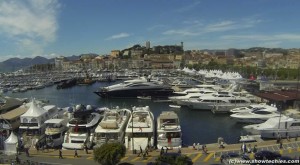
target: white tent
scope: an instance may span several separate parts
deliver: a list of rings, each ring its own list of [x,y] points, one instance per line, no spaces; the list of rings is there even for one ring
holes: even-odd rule
[[[47,113],[47,111],[38,105],[35,100],[32,100],[32,101],[29,108],[26,113],[25,113],[20,117],[39,117]]]
[[[12,131],[10,135],[5,141],[4,144],[4,148],[5,154],[9,155],[13,155],[17,153],[18,138]]]
[[[25,126],[21,124],[24,123],[36,123],[38,124],[29,128],[31,129],[39,129],[44,122],[46,117],[47,118],[48,118],[47,115],[48,115],[47,110],[44,109],[37,104],[35,100],[32,100],[32,101],[28,110],[22,115],[20,117],[21,126],[18,128],[23,129],[28,129],[28,126]]]

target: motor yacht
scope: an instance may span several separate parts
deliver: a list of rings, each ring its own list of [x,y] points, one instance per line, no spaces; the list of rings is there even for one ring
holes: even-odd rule
[[[106,87],[101,88],[98,91],[94,92],[98,95],[103,98],[136,98],[139,96],[150,96],[153,98],[158,97],[167,97],[173,94],[173,89],[169,86],[165,85],[162,81],[157,80],[153,80],[144,78],[145,79],[136,79],[129,81],[130,80],[125,81],[122,83],[116,84]]]
[[[214,106],[223,105],[227,105],[235,106],[248,104],[252,103],[250,99],[246,97],[237,96],[230,94],[232,93],[224,92],[217,92],[219,93],[214,93],[210,95],[204,95],[197,99],[187,100],[183,100],[182,102],[190,108],[192,109],[211,110]]]
[[[277,108],[275,107],[269,106],[265,104],[253,104],[253,101],[249,102],[242,104],[244,103],[238,103],[240,101],[236,101],[237,103],[238,104],[227,104],[229,103],[222,104],[218,104],[214,105],[213,109],[212,110],[213,113],[233,113],[246,112],[250,112],[254,110],[263,109],[269,109],[271,111],[277,111]],[[234,100],[233,103],[235,103]]]
[[[272,110],[270,111],[267,109],[259,109],[249,112],[244,112],[232,114],[229,116],[234,119],[238,122],[243,123],[262,123],[269,119],[274,117],[278,117],[282,115],[276,111]]]
[[[283,138],[290,137],[298,137],[300,134],[300,119],[297,119],[285,116],[286,115],[282,115],[280,116],[271,118],[266,121],[266,122],[259,124],[248,125],[243,127],[248,133],[253,134],[260,134],[262,138],[275,139],[279,137]]]
[[[203,89],[196,88],[194,88],[198,90],[193,90],[193,92],[188,92],[186,91],[182,93],[186,93],[186,95],[172,96],[168,97],[169,99],[170,100],[175,103],[180,105],[184,105],[184,101],[183,103],[182,100],[185,100],[198,99],[200,96],[209,95],[217,92],[212,90],[207,89]]]
[[[95,130],[95,137],[94,141],[95,145],[94,147],[100,147],[103,143],[118,142],[124,144],[125,136],[125,132],[126,126],[131,115],[131,111],[128,109],[124,109],[126,108],[121,109],[117,107],[113,109],[109,109],[104,112],[104,116],[103,118]]]
[[[63,142],[65,132],[68,130],[67,123],[68,122],[67,118],[63,119],[50,119],[45,121],[46,127],[45,133],[46,137],[46,142],[47,146],[51,148],[55,148],[61,146]]]
[[[140,148],[144,149],[148,146],[152,147],[153,145],[154,147],[154,118],[153,114],[150,110],[149,106],[144,106],[146,107],[133,107],[132,109],[132,113],[128,123],[126,127],[125,142],[125,146],[130,150],[139,150]]]
[[[173,111],[163,111],[159,116],[157,119],[157,148],[159,149],[163,147],[168,147],[169,149],[176,148],[181,148],[182,144],[182,135],[181,128],[178,115]]]
[[[76,105],[75,110],[74,112],[72,107],[68,110],[70,119],[68,123],[67,124],[68,130],[65,134],[64,137],[64,141],[62,145],[63,149],[83,149],[84,145],[86,145],[90,149],[93,145],[95,128],[96,128],[103,117],[104,116],[97,112],[96,113],[96,109],[90,105],[85,106],[83,105]]]

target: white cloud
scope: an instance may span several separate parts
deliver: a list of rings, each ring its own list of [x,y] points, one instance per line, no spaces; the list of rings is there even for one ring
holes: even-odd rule
[[[116,39],[125,38],[130,36],[130,34],[126,33],[118,33],[120,34],[116,34],[111,36],[106,39],[107,40],[112,40]]]
[[[209,24],[204,24],[202,20],[201,22],[196,20],[192,21],[187,20],[183,22],[184,27],[176,29],[170,29],[166,31],[165,31],[161,34],[168,35],[172,35],[191,36],[197,36],[209,33],[218,32],[224,32],[233,30],[237,30],[249,28],[253,27],[257,24],[261,22],[261,20],[245,19],[241,20],[235,21],[230,20],[226,20],[218,22],[211,23]]]
[[[177,12],[187,12],[197,7],[201,2],[200,1],[196,1],[192,3],[185,6],[182,6],[181,8],[174,10]]]
[[[265,35],[267,34],[262,35],[258,34],[254,35],[250,34],[246,35],[224,35],[219,38],[225,42],[231,42],[239,44],[240,43],[252,43],[253,46],[272,47],[282,47],[283,43],[284,44],[290,43],[288,44],[294,43],[298,43],[300,40],[300,34],[285,33],[281,34],[271,34]]]
[[[225,35],[220,37],[221,39],[232,40],[247,40],[264,41],[295,41],[299,41],[300,39],[300,34],[296,34],[285,33],[283,34],[262,35]]]
[[[0,33],[13,41],[25,51],[28,51],[28,53],[37,54],[42,53],[45,46],[50,43],[55,41],[56,37],[56,33],[58,28],[57,17],[58,10],[60,6],[57,0],[24,0],[20,1],[12,0],[2,0],[0,3]]]

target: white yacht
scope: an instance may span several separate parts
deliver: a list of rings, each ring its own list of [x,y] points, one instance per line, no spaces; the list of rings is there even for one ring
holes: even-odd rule
[[[150,111],[149,106],[144,106],[146,107],[133,107],[132,109],[132,113],[126,128],[125,143],[126,148],[130,150],[139,150],[140,148],[144,149],[148,146],[153,146],[154,144],[154,117],[152,112]]]
[[[252,104],[248,106],[246,106],[235,108],[230,110],[231,113],[249,112],[253,111],[254,110],[262,110],[267,109],[269,111],[277,111],[277,108],[275,106],[271,105],[271,106],[264,103],[260,103],[262,104]]]
[[[63,109],[59,109],[54,105],[45,105],[36,101],[34,98],[30,103],[30,107],[29,108],[24,114],[20,116],[20,125],[19,130],[22,136],[23,140],[23,144],[26,145],[25,147],[35,146],[37,142],[42,142],[46,141],[44,132],[45,134],[46,125],[45,121],[52,118],[58,118],[64,114],[64,113]]]
[[[259,124],[248,125],[243,127],[248,133],[255,134],[260,134],[261,136],[261,138],[266,138],[275,139],[280,136],[280,137],[285,138],[288,136],[291,137],[298,137],[300,134],[300,119],[296,119],[282,115],[282,116],[271,118],[266,121],[266,122]]]
[[[183,91],[175,92],[174,91],[174,95],[182,96],[186,95],[190,93],[198,93],[203,89],[199,88],[189,88]]]
[[[50,119],[45,121],[46,127],[45,133],[46,137],[46,143],[48,147],[53,148],[61,146],[63,142],[65,132],[68,130],[67,124],[68,120],[66,119]]]
[[[159,116],[157,119],[157,148],[159,149],[163,147],[174,148],[181,148],[182,144],[182,135],[181,128],[178,115],[173,111],[163,111]]]
[[[69,110],[70,114],[69,114],[71,119],[69,121],[67,125],[69,128],[67,132],[65,133],[64,138],[64,142],[61,146],[65,149],[83,149],[84,145],[86,145],[90,149],[93,145],[94,137],[94,133],[95,129],[102,118],[103,116],[96,112],[95,113],[95,108],[94,108],[90,105],[85,106],[81,105],[76,105],[75,110],[73,113],[71,109]]]
[[[246,97],[236,96],[228,92],[217,92],[219,93],[214,93],[210,95],[206,95],[202,96],[198,99],[194,100],[183,100],[182,102],[190,108],[193,109],[210,110],[215,106],[219,105],[224,105],[239,106],[246,105],[251,103],[251,101],[250,99]]]
[[[94,147],[100,147],[102,144],[112,142],[118,142],[124,144],[125,136],[125,132],[126,126],[131,115],[131,111],[128,109],[121,109],[117,108],[106,110],[104,113],[104,117],[96,128],[95,131],[95,137],[94,141],[95,145]]]
[[[270,111],[267,109],[258,109],[250,112],[244,112],[231,114],[230,117],[236,120],[238,121],[236,122],[247,123],[262,123],[271,118],[275,117],[284,116],[282,115],[276,111],[272,110]]]
[[[170,100],[175,103],[180,105],[184,105],[184,101],[183,103],[182,100],[185,100],[198,99],[200,96],[209,95],[217,92],[212,90],[207,89],[203,89],[195,88],[199,90],[195,90],[198,92],[187,92],[187,94],[185,95],[176,96],[172,96],[168,97],[169,99]],[[185,91],[184,93],[186,93]]]

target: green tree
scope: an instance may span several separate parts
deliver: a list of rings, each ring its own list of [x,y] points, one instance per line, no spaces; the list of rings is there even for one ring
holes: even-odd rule
[[[158,165],[164,164],[166,163],[172,165],[191,165],[193,164],[191,160],[188,156],[184,155],[176,155],[176,153],[171,153],[171,155],[162,155],[157,158],[155,163],[153,164]]]
[[[125,156],[126,152],[126,148],[123,144],[119,143],[108,143],[104,144],[100,147],[94,149],[94,160],[100,164],[105,165],[115,165],[119,163],[122,157],[123,158]]]

